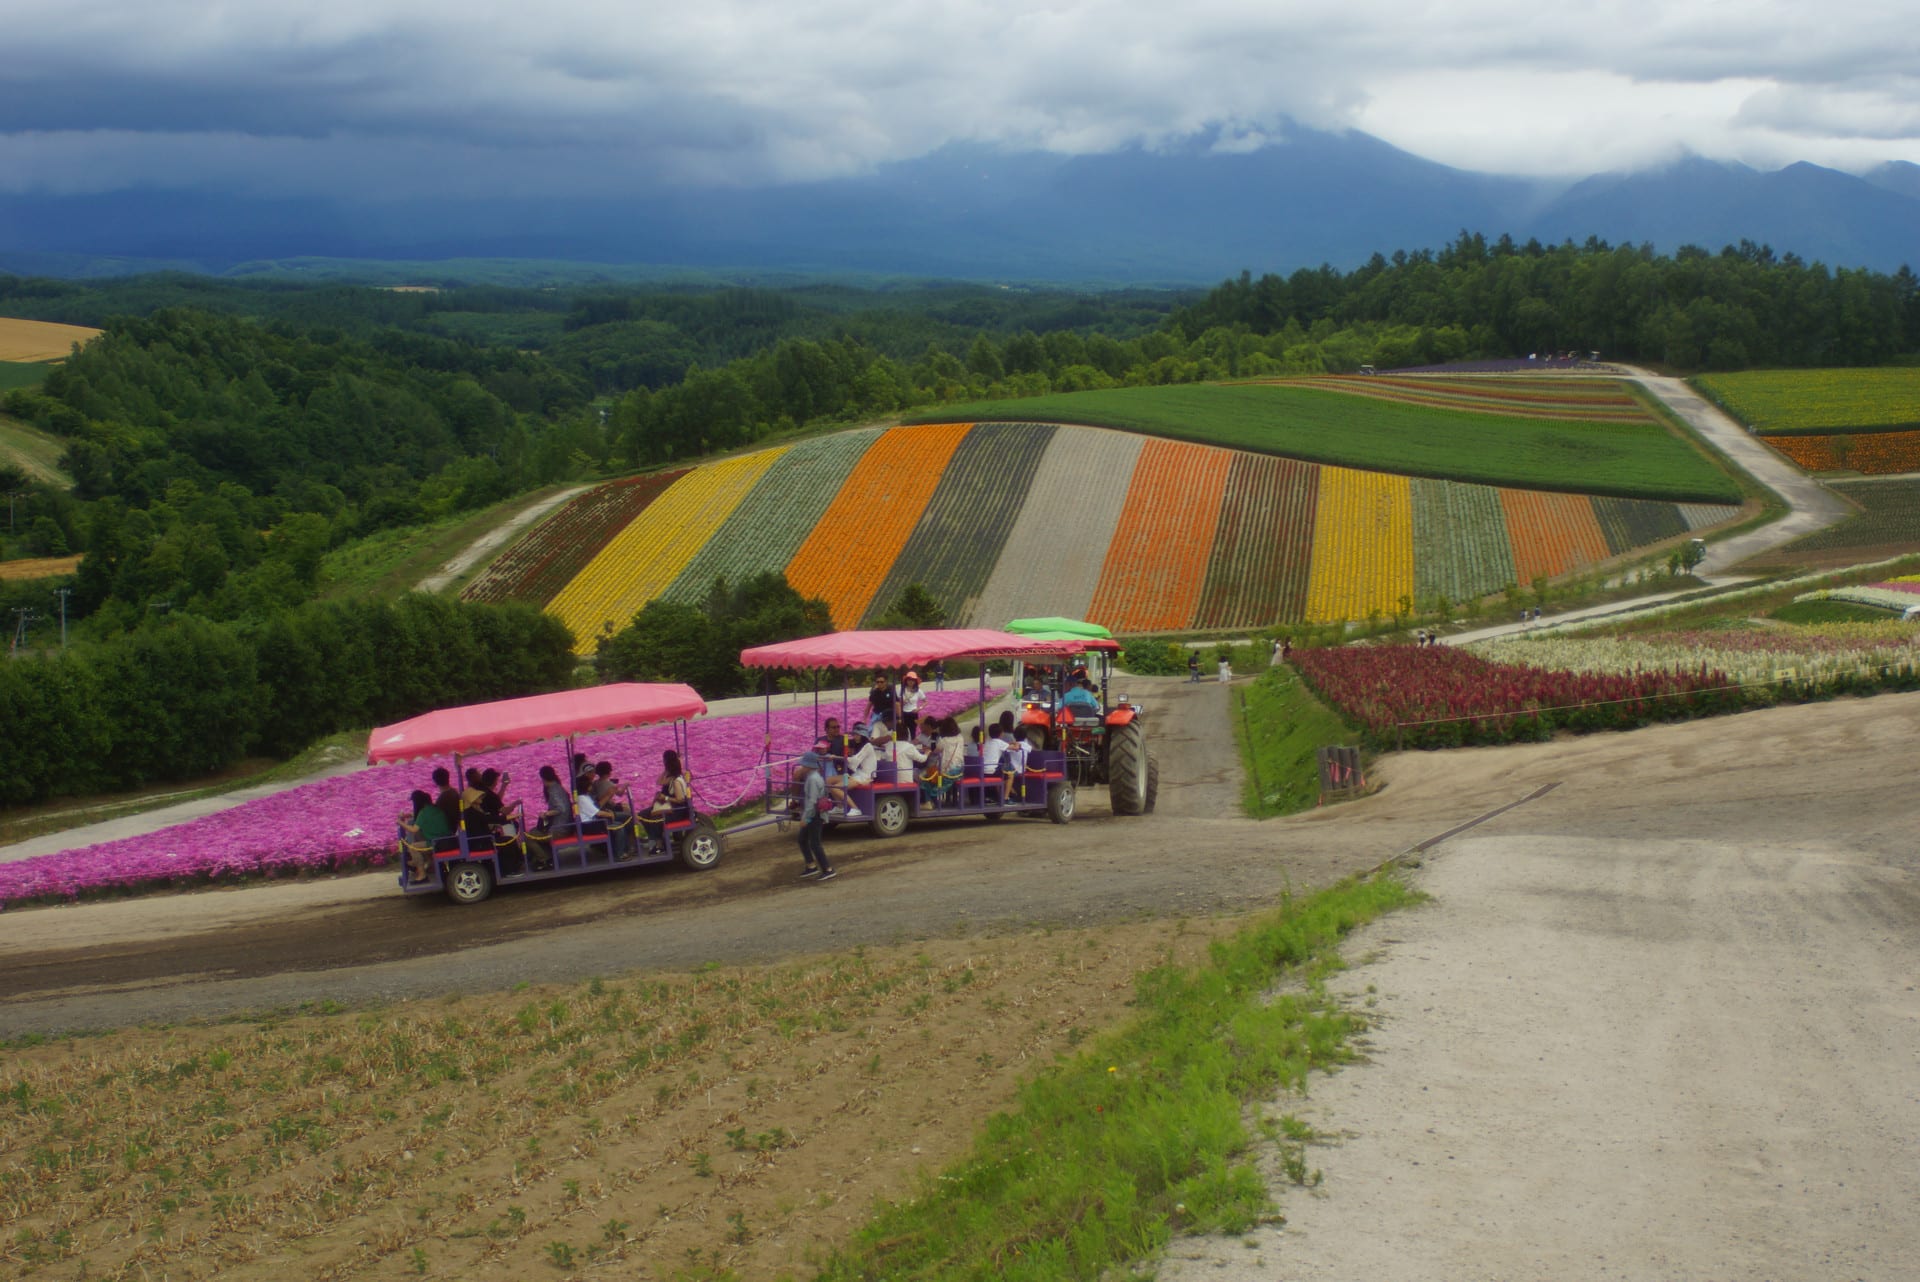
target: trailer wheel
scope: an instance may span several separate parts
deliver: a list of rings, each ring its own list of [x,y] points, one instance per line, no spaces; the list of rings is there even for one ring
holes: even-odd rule
[[[465,860],[452,865],[445,873],[445,892],[453,902],[463,905],[476,904],[488,898],[494,887],[494,875],[490,865],[480,861]]]
[[[1153,813],[1156,807],[1159,778],[1157,755],[1150,750],[1148,756],[1148,767],[1144,813]]]
[[[910,817],[910,809],[904,797],[897,795],[885,795],[875,800],[871,829],[876,836],[887,838],[899,836],[906,830]]]
[[[1076,789],[1071,781],[1062,781],[1054,786],[1049,793],[1047,805],[1047,816],[1054,824],[1065,824],[1071,822],[1075,813]]]
[[[709,818],[703,816],[695,820],[691,828],[682,836],[678,853],[680,861],[687,867],[697,871],[711,868],[719,862],[724,852],[724,841],[719,831]]]
[[[1108,741],[1108,782],[1112,810],[1119,815],[1140,815],[1147,811],[1148,784],[1150,760],[1142,728],[1137,720],[1111,729]]]

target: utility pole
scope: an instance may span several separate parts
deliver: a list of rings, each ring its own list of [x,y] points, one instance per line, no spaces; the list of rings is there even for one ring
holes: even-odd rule
[[[25,647],[29,623],[35,616],[31,608],[17,607],[12,610],[16,623],[9,653],[9,658],[17,658],[19,652]]]
[[[67,599],[71,592],[71,588],[63,587],[55,589],[56,594],[59,598],[61,646],[62,651],[67,647]]]
[[[24,496],[25,492],[19,491],[9,491],[7,495],[9,507],[9,535],[13,534],[15,530],[15,499]]]

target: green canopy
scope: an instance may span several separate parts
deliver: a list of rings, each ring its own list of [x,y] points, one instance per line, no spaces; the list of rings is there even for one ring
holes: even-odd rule
[[[1044,617],[1014,620],[1005,625],[1005,631],[1042,640],[1065,641],[1078,641],[1110,639],[1112,635],[1109,629],[1093,623],[1059,617]]]

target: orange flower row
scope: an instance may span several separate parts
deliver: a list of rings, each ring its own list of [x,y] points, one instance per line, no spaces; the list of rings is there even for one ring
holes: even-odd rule
[[[1113,629],[1128,632],[1176,630],[1191,627],[1207,572],[1233,452],[1218,448],[1153,438],[1142,447],[1130,487],[1089,608],[1089,617]]]
[[[826,599],[836,628],[856,628],[938,485],[946,467],[973,425],[963,423],[894,428],[885,432],[867,450],[785,570],[789,583],[803,595]]]
[[[1767,436],[1760,438],[1796,465],[1809,472],[1850,470],[1869,475],[1893,474],[1920,471],[1920,431],[1869,432],[1805,436]]]
[[[1591,501],[1587,496],[1507,489],[1498,491],[1512,549],[1516,581],[1525,585],[1537,577],[1556,577],[1608,558],[1608,547]]]

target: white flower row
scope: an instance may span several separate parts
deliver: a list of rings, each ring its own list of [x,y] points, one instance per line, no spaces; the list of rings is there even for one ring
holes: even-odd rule
[[[1644,671],[1679,671],[1705,668],[1722,672],[1738,685],[1782,681],[1818,681],[1841,677],[1877,675],[1883,668],[1920,665],[1920,630],[1901,644],[1864,649],[1821,650],[1817,647],[1765,649],[1641,640],[1632,637],[1537,635],[1502,638],[1474,643],[1467,648],[1489,660],[1584,673],[1623,674]]]

